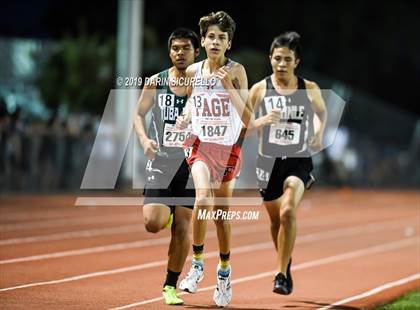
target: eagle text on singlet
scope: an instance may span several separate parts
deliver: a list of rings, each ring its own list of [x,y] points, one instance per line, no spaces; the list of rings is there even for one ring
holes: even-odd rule
[[[232,145],[237,142],[242,126],[242,122],[239,115],[236,110],[231,101],[229,93],[225,90],[218,78],[212,83],[208,83],[208,86],[194,85],[192,96],[192,130],[193,134],[197,135],[201,141],[215,143],[225,145]],[[198,81],[202,76],[202,67],[204,62],[196,63],[197,68],[195,77]],[[232,66],[232,61],[229,60],[227,66]]]

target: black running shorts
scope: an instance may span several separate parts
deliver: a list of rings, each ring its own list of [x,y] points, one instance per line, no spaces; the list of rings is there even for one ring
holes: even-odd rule
[[[190,171],[188,165],[185,160],[174,160],[158,157],[153,160],[148,162],[146,170],[146,185],[143,193],[144,197],[144,204],[157,203],[161,203],[170,206],[172,210],[175,205],[178,205],[193,209],[195,193],[192,178],[190,178]]]
[[[309,188],[314,179],[310,172],[313,170],[312,158],[308,157],[309,158],[271,158],[258,155],[256,170],[258,181],[258,185],[260,189],[260,193],[264,201],[271,201],[280,197],[283,193],[283,184],[287,177],[291,176],[295,176],[302,180],[306,188]]]

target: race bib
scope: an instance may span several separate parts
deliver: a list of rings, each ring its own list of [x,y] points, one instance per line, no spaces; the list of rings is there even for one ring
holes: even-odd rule
[[[278,124],[274,124],[270,126],[269,139],[269,143],[281,145],[294,145],[299,143],[300,137],[301,125],[297,123],[280,123]]]
[[[208,142],[217,143],[224,142],[228,128],[229,124],[229,120],[214,120],[208,121],[202,120],[200,123],[200,138],[204,141]]]
[[[230,118],[232,117],[230,109],[231,104],[229,95],[222,93],[202,93],[193,97],[193,111],[194,115],[193,124],[193,132],[198,135],[201,141],[222,144],[232,144],[230,140],[231,140],[232,131]]]
[[[190,136],[191,132],[191,126],[185,129],[178,129],[175,124],[171,124],[165,123],[163,141],[163,145],[166,147],[182,147],[185,140]]]
[[[184,148],[184,154],[186,159],[187,157],[187,159],[191,157],[192,153],[192,149],[194,148],[190,147],[186,147],[188,148]]]

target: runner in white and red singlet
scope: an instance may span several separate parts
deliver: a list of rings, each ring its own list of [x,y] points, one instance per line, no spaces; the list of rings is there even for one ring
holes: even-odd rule
[[[196,192],[196,197],[193,215],[193,259],[191,268],[187,276],[180,284],[180,288],[191,293],[196,292],[198,284],[204,276],[203,250],[207,224],[205,220],[200,220],[198,215],[213,209],[227,211],[229,207],[229,199],[232,195],[235,179],[241,167],[240,150],[240,134],[244,124],[248,122],[252,114],[251,110],[247,103],[247,94],[248,84],[245,70],[242,65],[227,58],[224,53],[231,48],[233,35],[235,30],[235,22],[227,13],[220,11],[200,18],[201,43],[207,54],[207,60],[194,64],[187,69],[187,76],[195,81],[189,89],[189,99],[186,111],[183,116],[178,118],[177,123],[180,128],[185,127],[192,122],[192,134],[185,144],[185,148],[192,148],[187,161],[191,168]],[[214,294],[214,301],[219,306],[225,306],[230,303],[232,294],[230,283],[231,271],[230,263],[231,231],[229,221],[223,218],[216,218],[216,223],[220,254],[220,261],[217,268],[217,285]],[[227,199],[222,205],[214,205],[213,197]]]

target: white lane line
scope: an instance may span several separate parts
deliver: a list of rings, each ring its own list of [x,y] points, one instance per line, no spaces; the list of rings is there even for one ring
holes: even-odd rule
[[[143,224],[134,224],[130,225],[127,225],[109,228],[101,228],[95,229],[74,231],[52,234],[37,236],[16,238],[0,240],[0,246],[7,245],[12,245],[28,243],[40,242],[62,240],[76,238],[94,237],[101,236],[105,236],[114,234],[118,234],[140,232],[144,232],[145,230]]]
[[[85,216],[93,217],[94,215],[98,216],[97,208],[93,207],[88,207],[81,211],[80,208],[75,208],[71,203],[64,207],[57,206],[48,210],[44,209],[34,208],[30,207],[24,212],[19,212],[9,213],[1,212],[1,207],[0,210],[1,223],[14,222],[27,223],[31,223],[43,221],[50,221],[63,219],[76,218],[81,218]],[[116,207],[115,210],[108,209],[107,211],[114,214],[131,213],[135,212],[135,210],[131,209],[124,208],[124,212],[121,207]],[[122,213],[117,213],[119,209]]]
[[[77,218],[73,217],[71,218],[67,218],[44,220],[33,222],[24,223],[2,224],[0,226],[0,232],[23,231],[32,229],[59,228],[71,226],[79,226],[89,224],[107,224],[111,223],[114,224],[118,221],[124,222],[123,224],[137,223],[140,219],[140,212],[137,218],[136,213],[126,214],[117,215],[113,214],[98,216],[86,216]]]
[[[105,196],[101,197],[77,197],[75,204],[77,206],[113,206],[138,206],[143,205],[144,201],[144,197],[108,197]],[[256,196],[249,196],[225,198],[220,197],[216,197],[212,200],[212,204],[224,205],[245,206],[258,206],[262,204],[262,199],[257,190],[255,192]],[[159,197],[155,197],[161,199],[165,204],[182,205],[187,204],[191,202],[191,198],[168,198],[168,201],[165,201],[165,198]]]
[[[60,240],[60,235],[64,239],[74,238],[81,237],[90,237],[90,232],[92,232],[92,236],[101,236],[99,233],[96,235],[96,231],[98,232],[102,230],[104,231],[104,235],[108,235],[107,230],[114,231],[115,227],[107,227],[105,228],[101,228],[89,230],[78,230],[67,232],[39,235],[27,237],[13,238],[0,240],[0,245],[20,244],[25,243],[38,242],[56,240]],[[325,225],[325,223],[331,222],[330,219],[326,219],[324,217],[321,219],[315,218],[307,219],[303,219],[298,222],[303,225],[304,223],[305,227],[313,227]],[[37,225],[37,228],[48,228],[52,227],[61,226],[64,224],[69,224],[73,225],[80,224],[84,224],[79,220],[73,219],[70,221],[63,222],[62,220],[58,221],[60,222],[48,220],[48,222],[55,222],[44,226]],[[139,221],[138,224],[132,224],[123,226],[119,225],[118,227],[130,226],[137,227],[135,226],[141,227],[142,231],[145,231],[143,223]],[[16,225],[22,225],[20,224],[7,224],[10,225],[7,229],[10,229]],[[413,218],[407,218],[403,221],[409,221]],[[101,219],[98,223],[104,223]],[[113,224],[116,219],[112,219]],[[107,222],[112,221],[108,219]],[[91,220],[89,223],[93,223]],[[1,224],[0,227],[1,230]]]
[[[358,250],[328,257],[306,262],[291,267],[293,271],[305,269],[324,265],[353,258],[355,258],[377,253],[394,250],[413,245],[419,242],[420,238],[418,236],[413,238],[401,240],[379,245]],[[260,273],[253,275],[236,279],[231,281],[231,285],[245,282],[272,276],[276,273],[276,269],[271,271]],[[163,300],[163,296],[134,303],[113,308],[109,310],[121,310],[152,303]],[[211,290],[215,288],[215,284],[198,290],[200,292]],[[177,295],[184,295],[189,293],[183,292]]]
[[[82,249],[65,251],[22,257],[3,260],[0,261],[0,265],[33,261],[37,261],[47,259],[58,258],[81,255],[129,249],[138,248],[149,246],[160,245],[169,242],[170,238],[167,237],[148,240],[120,243],[102,246],[86,248]],[[297,242],[301,242],[314,237],[316,240],[329,239],[331,236],[338,237],[352,236],[358,233],[372,233],[390,229],[395,229],[401,226],[411,226],[405,221],[390,221],[359,226],[341,229],[332,230],[303,236],[297,238]],[[238,227],[232,230],[232,235],[240,235],[248,233],[252,233],[265,230],[268,224],[260,224],[258,225]],[[208,233],[213,237],[215,236],[214,231]]]
[[[166,261],[159,261],[157,262],[153,262],[130,266],[128,267],[80,275],[56,280],[41,282],[37,282],[0,289],[0,292],[5,291],[23,288],[45,285],[62,283],[99,276],[104,276],[110,274],[121,273],[166,265]],[[311,234],[296,238],[298,244],[329,239],[334,239],[342,236],[339,229],[334,231],[328,231],[321,233]],[[257,243],[240,247],[232,248],[232,253],[243,253],[272,248],[273,247],[272,242],[266,242],[264,243]],[[353,235],[364,234],[365,230],[359,228],[359,231],[356,231],[357,227],[355,227]],[[232,235],[244,234],[250,232],[247,230],[238,231],[237,228]],[[219,252],[216,251],[212,252],[206,253],[206,257],[210,257],[217,256]],[[209,232],[209,237],[215,237],[216,235],[214,231]],[[249,229],[252,233],[256,231],[255,226],[254,229]],[[348,229],[342,229],[347,235],[348,233]],[[165,238],[168,243],[170,238]],[[187,259],[190,260],[191,256]],[[389,228],[389,225],[385,226]]]
[[[140,248],[148,246],[160,245],[168,243],[170,241],[170,237],[163,237],[154,239],[123,243],[119,243],[110,245],[94,247],[76,250],[72,250],[52,253],[11,259],[4,260],[0,261],[0,265],[4,265],[8,264],[35,261],[49,259],[83,255],[97,253],[130,249],[136,248]]]
[[[139,265],[130,266],[128,267],[109,270],[91,273],[55,280],[40,282],[21,285],[10,287],[0,289],[0,292],[2,292],[20,289],[33,287],[64,283],[69,282],[96,277],[115,274],[134,271],[162,266],[166,264],[168,260],[162,260],[160,261],[156,261]]]
[[[127,249],[140,248],[165,244],[169,244],[170,241],[170,237],[163,237],[159,238],[130,242],[118,243],[109,245],[66,251],[45,254],[9,259],[0,261],[0,265],[4,265],[8,264],[42,260],[47,259],[67,257],[112,251],[125,250]],[[258,225],[238,227],[232,233],[233,237],[234,236],[264,231],[267,230],[266,225]],[[213,230],[208,232],[209,238],[213,238],[217,236],[215,230]]]
[[[35,283],[31,283],[12,287],[4,288],[0,289],[0,292],[8,291],[25,288],[55,284],[63,283],[101,276],[110,275],[120,273],[135,271],[157,267],[166,265],[168,260],[162,260],[160,261],[156,261],[122,268],[103,271],[79,275],[62,279]],[[272,243],[258,243],[235,248],[232,249],[232,253],[244,253],[266,249],[272,247]],[[219,257],[219,251],[213,251],[205,254],[207,258]],[[189,261],[193,258],[190,256],[186,259]]]
[[[417,273],[412,275],[393,282],[388,283],[377,287],[361,294],[350,297],[336,302],[327,306],[317,309],[320,310],[326,310],[336,306],[346,304],[355,300],[362,299],[376,294],[380,292],[394,287],[403,285],[410,282],[415,281],[420,279],[420,273]]]
[[[110,215],[102,216],[92,216],[80,218],[76,217],[55,219],[50,219],[40,220],[33,222],[6,224],[0,224],[0,231],[18,231],[19,229],[26,230],[34,228],[51,228],[71,226],[89,224],[107,224],[111,222],[114,224],[117,219],[126,220],[128,215],[124,215],[110,218]],[[90,237],[89,233],[85,234],[88,230],[76,230],[74,231],[49,234],[45,234],[26,237],[14,238],[0,240],[0,245],[18,244],[25,243],[38,242],[54,240],[59,240],[61,235],[64,239],[82,237]],[[304,225],[306,227],[318,227],[330,223],[330,219],[324,216],[321,218],[304,218],[299,220],[300,225]],[[335,224],[347,224],[352,221],[352,218],[347,217],[347,218],[335,220]],[[108,235],[106,232],[107,229],[115,229],[115,227],[108,227],[104,228],[93,229],[94,231],[104,229],[104,235]],[[411,216],[410,218],[400,219],[397,221],[409,221],[413,218]],[[137,224],[132,224],[124,223],[124,226],[134,226]],[[129,222],[132,222],[136,217],[130,216]],[[143,228],[143,224],[140,222],[139,226]],[[392,222],[397,220],[393,219],[388,221]],[[96,237],[96,232],[92,234]],[[81,235],[77,235],[79,231]]]

